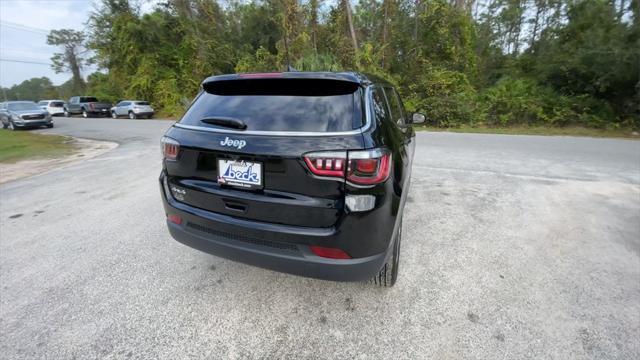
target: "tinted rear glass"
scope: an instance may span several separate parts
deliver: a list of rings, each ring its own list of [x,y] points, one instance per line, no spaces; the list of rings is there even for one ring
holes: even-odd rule
[[[231,118],[245,122],[247,131],[329,132],[349,131],[362,126],[361,91],[357,86],[348,87],[338,84],[332,88],[327,88],[325,84],[293,82],[279,83],[275,86],[275,82],[264,83],[257,81],[248,82],[234,81],[217,88],[206,88],[208,92],[202,92],[181,120],[181,124],[216,128],[217,126],[199,121],[204,118]]]
[[[149,102],[143,101],[138,101],[134,103],[137,105],[149,105]]]
[[[98,102],[98,99],[94,97],[81,97],[80,103],[81,102]]]
[[[51,102],[49,106],[54,107],[63,107],[65,103],[61,102],[53,101],[55,102]]]

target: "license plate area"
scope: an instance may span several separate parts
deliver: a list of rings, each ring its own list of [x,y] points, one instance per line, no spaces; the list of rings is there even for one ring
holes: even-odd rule
[[[218,162],[218,176],[217,180],[220,185],[226,185],[246,189],[261,189],[263,186],[263,173],[262,168],[263,164],[259,162],[241,160],[219,159]]]

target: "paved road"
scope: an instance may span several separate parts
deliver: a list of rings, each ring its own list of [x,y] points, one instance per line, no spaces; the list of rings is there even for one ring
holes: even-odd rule
[[[166,231],[157,182],[160,167],[159,138],[170,122],[154,121],[59,119],[53,132],[120,142],[121,146],[107,154],[64,169],[0,186],[0,358],[162,358],[335,358],[408,359],[425,358],[640,359],[640,141],[579,138],[420,133],[410,199],[406,210],[400,280],[395,288],[386,290],[359,283],[337,283],[301,278],[245,266],[192,250],[172,240]]]

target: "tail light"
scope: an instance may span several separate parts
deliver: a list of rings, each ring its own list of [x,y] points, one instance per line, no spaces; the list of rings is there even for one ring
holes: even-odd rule
[[[163,137],[161,140],[161,146],[162,152],[164,159],[171,160],[176,160],[178,156],[180,149],[180,143],[175,140],[171,138],[167,137]]]
[[[385,150],[379,148],[377,149],[362,151],[349,151],[349,164],[347,178],[349,182],[359,185],[371,185],[381,183],[387,180],[390,174],[391,164],[391,153]]]
[[[391,154],[387,149],[378,148],[370,150],[341,152],[334,151],[309,153],[304,156],[305,162],[311,172],[315,175],[329,178],[344,179],[348,182],[355,185],[362,185],[366,186],[381,183],[387,180],[390,174],[391,166]]]
[[[346,163],[346,152],[317,152],[306,154],[304,157],[305,162],[313,174],[325,177],[333,177],[344,178]]]
[[[95,108],[95,104],[93,103],[89,103],[89,108],[90,110],[94,110]]]
[[[326,258],[339,259],[350,259],[353,258],[341,249],[324,247],[318,246],[310,246],[311,251],[316,255],[322,257]]]

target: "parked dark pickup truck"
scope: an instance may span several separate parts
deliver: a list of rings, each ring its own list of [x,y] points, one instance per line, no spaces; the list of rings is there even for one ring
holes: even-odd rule
[[[85,118],[96,116],[110,116],[111,103],[99,102],[97,98],[89,96],[75,96],[70,98],[69,102],[66,105],[64,111],[64,115],[68,117],[74,114],[81,114]]]

